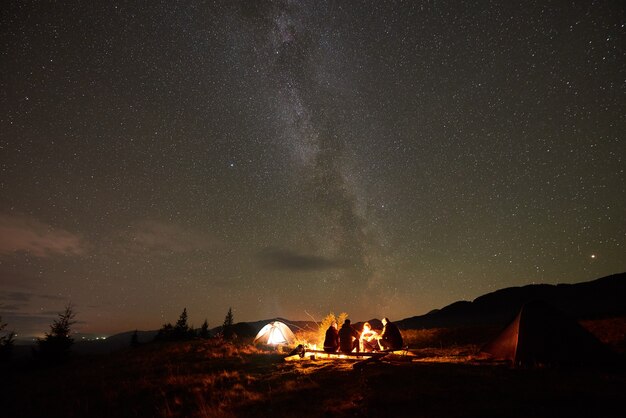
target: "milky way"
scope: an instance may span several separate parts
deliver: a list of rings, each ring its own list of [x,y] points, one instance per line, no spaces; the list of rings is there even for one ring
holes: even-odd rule
[[[12,1],[2,6],[0,18],[0,170],[0,316],[22,335],[40,335],[68,301],[77,307],[80,333],[109,333],[132,329],[155,329],[187,308],[193,324],[219,325],[231,305],[237,320],[256,320],[278,316],[301,320],[343,310],[357,321],[384,316],[400,319],[504,287],[538,283],[574,283],[626,270],[625,158],[625,8],[617,2],[535,2],[375,1],[359,3],[284,0],[278,1],[203,3],[108,2],[79,5],[51,5]]]

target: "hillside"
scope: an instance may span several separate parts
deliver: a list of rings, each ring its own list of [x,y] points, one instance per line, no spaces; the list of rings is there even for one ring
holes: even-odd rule
[[[479,297],[472,301],[458,301],[439,310],[432,311],[427,314],[404,319],[396,322],[401,329],[419,329],[470,326],[502,326],[512,319],[526,302],[539,299],[545,301],[578,320],[607,318],[611,317],[626,316],[626,273],[620,273],[592,281],[575,284],[564,284],[552,285],[544,284],[505,288]]]

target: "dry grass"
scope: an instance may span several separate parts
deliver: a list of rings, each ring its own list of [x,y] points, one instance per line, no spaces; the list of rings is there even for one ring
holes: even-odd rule
[[[625,353],[626,351],[626,318],[607,318],[609,319],[592,320],[582,321],[580,324],[593,334],[604,343],[612,347],[616,352]]]
[[[527,417],[577,416],[604,417],[621,416],[623,395],[626,391],[626,374],[622,371],[582,369],[518,370],[475,362],[479,344],[461,344],[467,334],[459,329],[403,332],[407,342],[413,345],[414,362],[398,357],[353,368],[355,362],[326,360],[283,362],[281,352],[245,344],[234,345],[215,341],[197,341],[182,343],[152,344],[110,355],[78,358],[65,365],[45,368],[26,363],[4,366],[0,371],[4,385],[0,391],[1,417],[207,417],[270,416],[291,417],[342,416],[396,416],[435,417],[442,416]],[[619,331],[607,332],[607,335],[620,336]],[[309,341],[307,334],[301,334],[301,341]]]
[[[68,364],[54,367],[39,368],[28,365],[14,366],[8,370],[15,379],[15,385],[10,389],[12,404],[16,405],[16,416],[55,416],[55,411],[59,411],[58,416],[141,416],[184,417],[224,416],[236,404],[258,401],[262,395],[255,387],[262,373],[281,361],[282,357],[279,353],[268,351],[249,345],[240,346],[212,341],[195,341],[186,343],[153,344],[113,355],[77,359]],[[115,415],[109,415],[110,410],[116,411]]]
[[[409,347],[419,349],[433,347],[446,348],[469,345],[482,346],[498,334],[501,328],[497,327],[468,327],[466,328],[438,328],[418,330],[401,330],[405,345],[409,345]]]
[[[428,348],[439,348],[444,349],[469,346],[481,347],[499,334],[503,327],[468,327],[464,328],[438,328],[418,330],[401,330],[405,344],[417,349]],[[616,351],[622,353],[626,353],[626,318],[608,318],[610,319],[591,320],[581,321],[581,325],[588,330],[604,343],[610,346]]]
[[[324,337],[321,337],[321,339],[318,331],[304,330],[300,330],[295,333],[296,340],[295,341],[295,345],[301,344],[305,346],[310,346],[311,344],[315,344],[319,347],[323,347],[323,341]]]

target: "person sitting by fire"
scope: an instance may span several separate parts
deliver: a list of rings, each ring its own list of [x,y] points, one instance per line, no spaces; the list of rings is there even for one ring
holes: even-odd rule
[[[339,331],[339,342],[341,351],[347,353],[351,352],[356,349],[357,353],[359,350],[359,341],[360,335],[351,325],[351,321],[347,318]]]
[[[324,351],[327,352],[332,353],[336,352],[339,347],[339,336],[337,328],[338,328],[337,322],[333,321],[327,330],[325,335],[324,346]]]
[[[379,350],[378,340],[379,336],[377,332],[371,329],[371,325],[366,321],[363,325],[363,330],[360,337],[360,342],[361,348],[363,352],[368,352],[375,351]]]
[[[382,319],[383,329],[379,339],[379,343],[382,350],[397,350],[401,349],[403,344],[403,340],[400,332],[397,326],[391,322],[386,317]]]

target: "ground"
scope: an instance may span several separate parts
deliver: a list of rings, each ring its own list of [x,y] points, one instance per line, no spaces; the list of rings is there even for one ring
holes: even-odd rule
[[[562,369],[514,370],[506,366],[477,362],[472,356],[473,346],[416,350],[419,361],[376,362],[356,367],[354,361],[308,360],[285,362],[283,353],[243,344],[235,345],[214,340],[160,344],[153,343],[109,355],[75,358],[60,365],[41,365],[25,361],[3,366],[1,400],[3,416],[36,417],[170,417],[267,416],[298,417],[337,416],[478,417],[551,417],[555,416],[623,417],[623,395],[626,391],[626,373],[622,370],[603,370],[578,368]]]

